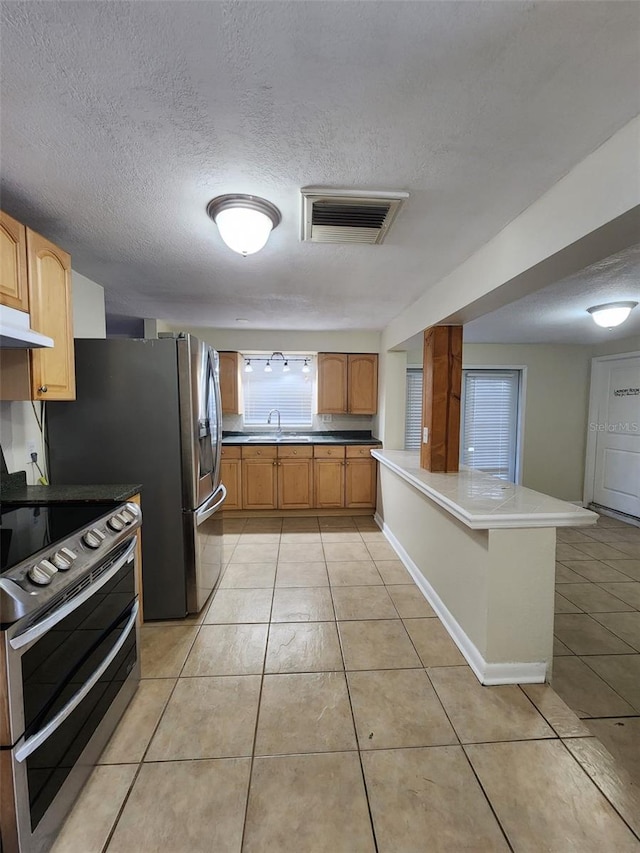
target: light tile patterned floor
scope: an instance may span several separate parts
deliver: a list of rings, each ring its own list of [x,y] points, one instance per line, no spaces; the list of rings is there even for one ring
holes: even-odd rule
[[[284,853],[391,853],[525,850],[640,851],[640,799],[630,777],[549,685],[482,687],[370,518],[233,519],[224,538],[228,563],[218,592],[202,614],[183,623],[144,626],[142,684],[56,844],[54,853]],[[636,629],[638,560],[629,555],[630,576],[619,564],[627,558],[615,554],[615,569],[591,593],[578,565],[581,553],[593,574],[595,562],[578,540],[560,543],[571,548],[571,566],[558,570],[563,586],[583,586],[578,592],[559,591],[565,615],[585,618],[559,627],[557,680],[568,699],[579,672],[562,673],[562,662],[575,662],[606,688],[597,701],[638,737],[636,695],[620,664],[639,658]],[[625,729],[610,719],[598,719],[593,731],[614,750],[626,749]],[[611,606],[610,596],[627,606],[586,615],[581,605]],[[633,538],[591,541],[621,547]]]
[[[586,724],[625,769],[640,790],[640,561],[637,556],[640,545],[640,528],[602,515],[594,528],[559,529],[556,580],[555,656],[552,682],[555,690]],[[570,559],[560,559],[567,546],[573,549]]]

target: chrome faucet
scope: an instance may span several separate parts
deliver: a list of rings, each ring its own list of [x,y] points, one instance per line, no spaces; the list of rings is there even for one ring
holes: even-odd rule
[[[281,429],[281,414],[278,409],[274,409],[269,412],[267,420],[267,424],[269,425],[271,424],[272,416],[275,412],[277,415],[277,434],[281,434],[282,430]]]

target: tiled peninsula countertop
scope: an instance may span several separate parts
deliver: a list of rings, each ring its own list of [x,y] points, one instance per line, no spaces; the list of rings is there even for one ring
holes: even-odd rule
[[[96,485],[51,485],[47,486],[37,485],[31,486],[25,485],[3,486],[0,491],[0,501],[7,504],[41,504],[64,503],[120,503],[140,492],[143,487],[139,484],[100,484]]]
[[[314,432],[283,432],[279,439],[275,431],[271,433],[255,431],[257,432],[223,432],[222,445],[281,444],[340,445],[362,445],[381,446],[381,442],[372,436],[370,431],[336,431]]]
[[[371,454],[381,463],[472,529],[524,528],[578,526],[589,526],[597,523],[597,514],[568,502],[560,500],[472,469],[463,469],[456,473],[432,473],[420,468],[419,453],[414,451],[387,451],[374,449]]]

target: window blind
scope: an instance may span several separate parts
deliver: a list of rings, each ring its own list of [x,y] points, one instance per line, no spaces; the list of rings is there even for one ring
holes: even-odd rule
[[[423,371],[418,368],[408,368],[406,379],[406,405],[405,428],[405,450],[411,450],[420,449],[421,445],[422,409]]]
[[[266,426],[269,411],[276,409],[280,410],[282,427],[312,426],[315,367],[315,359],[312,355],[307,356],[310,370],[307,374],[302,373],[302,362],[291,363],[289,372],[282,372],[282,360],[271,361],[272,372],[264,373],[264,362],[256,362],[255,358],[268,358],[272,353],[253,353],[247,357],[253,359],[253,373],[242,372],[242,380],[244,407],[244,424],[248,426]],[[273,426],[277,423],[274,415]]]
[[[479,469],[510,481],[515,482],[518,429],[518,411],[520,380],[520,370],[464,370],[463,375],[463,389],[461,413],[461,463],[469,467]]]

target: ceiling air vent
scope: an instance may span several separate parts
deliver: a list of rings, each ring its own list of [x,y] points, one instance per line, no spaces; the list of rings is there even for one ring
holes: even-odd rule
[[[404,200],[410,195],[405,192],[395,192],[327,189],[315,187],[306,187],[301,189],[302,199],[302,240],[323,243],[356,243],[379,244],[383,242]]]

